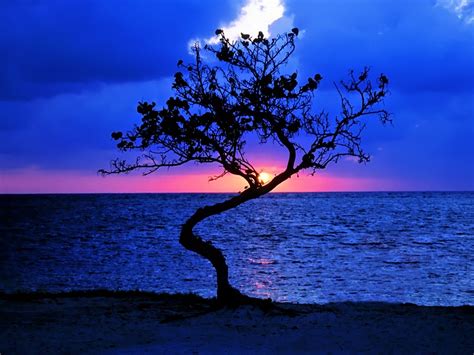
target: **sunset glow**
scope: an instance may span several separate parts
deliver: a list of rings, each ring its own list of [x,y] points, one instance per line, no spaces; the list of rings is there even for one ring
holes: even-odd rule
[[[228,175],[214,181],[209,181],[211,174],[202,173],[182,174],[156,174],[148,176],[132,175],[101,177],[94,173],[86,174],[79,171],[50,171],[46,172],[32,169],[11,172],[0,176],[0,188],[3,193],[116,193],[124,192],[137,193],[234,193],[243,191],[246,185],[243,179],[236,176]],[[314,176],[303,174],[295,176],[278,186],[273,192],[318,192],[341,191],[368,191],[413,190],[425,188],[436,188],[435,182],[427,180],[419,184],[412,182],[407,184],[400,181],[369,178],[353,178],[332,176],[326,173]],[[274,175],[267,173],[271,179]]]
[[[273,176],[270,174],[266,172],[262,172],[260,173],[259,174],[259,180],[262,184],[266,184],[272,180]]]

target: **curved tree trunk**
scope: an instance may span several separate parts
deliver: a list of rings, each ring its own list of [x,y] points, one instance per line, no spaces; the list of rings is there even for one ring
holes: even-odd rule
[[[198,254],[211,262],[216,271],[217,281],[217,299],[220,304],[237,304],[242,302],[246,297],[231,285],[229,281],[228,268],[225,258],[222,252],[209,241],[205,241],[200,237],[193,233],[193,229],[198,223],[211,216],[221,213],[242,203],[248,199],[243,200],[234,198],[227,201],[210,206],[206,206],[197,210],[185,223],[182,227],[180,237],[180,242],[185,248]]]
[[[217,299],[220,304],[227,304],[238,303],[243,296],[239,291],[230,285],[228,274],[228,267],[223,253],[209,242],[203,241],[200,237],[195,235],[192,230],[192,227],[186,223],[181,230],[180,243],[187,249],[195,252],[210,261],[216,271],[217,277]]]
[[[217,299],[219,304],[226,305],[237,305],[253,299],[244,295],[230,284],[228,274],[228,267],[223,253],[210,242],[206,241],[194,234],[193,229],[200,222],[207,218],[221,213],[236,207],[245,202],[261,196],[272,190],[282,182],[289,178],[294,171],[287,171],[277,176],[269,183],[256,189],[249,189],[234,197],[221,203],[200,208],[186,221],[182,227],[180,237],[180,242],[185,248],[198,254],[211,262],[216,271],[217,277]]]

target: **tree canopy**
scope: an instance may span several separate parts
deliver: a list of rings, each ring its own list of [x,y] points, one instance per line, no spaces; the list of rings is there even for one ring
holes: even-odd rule
[[[117,147],[123,151],[138,151],[142,153],[133,163],[122,159],[113,160],[111,170],[101,170],[102,173],[122,173],[140,169],[147,175],[160,168],[178,166],[190,162],[219,164],[223,169],[223,175],[230,173],[242,177],[251,189],[260,189],[262,184],[257,168],[247,158],[246,151],[247,139],[252,134],[257,135],[259,143],[266,143],[270,140],[286,148],[288,152],[287,170],[293,174],[308,168],[313,172],[323,169],[343,156],[357,157],[360,162],[369,161],[369,155],[361,148],[361,134],[365,126],[363,116],[376,115],[384,122],[389,121],[389,113],[380,105],[387,93],[388,78],[381,73],[374,86],[369,79],[369,69],[365,68],[356,75],[352,70],[348,79],[334,85],[340,96],[341,113],[333,118],[325,110],[315,111],[313,97],[323,77],[320,73],[301,81],[297,71],[290,73],[282,72],[294,50],[298,29],[294,28],[291,32],[268,39],[260,31],[256,37],[242,33],[239,40],[233,41],[226,37],[222,30],[215,31],[220,41],[218,46],[204,46],[205,58],[198,43],[193,46],[194,63],[185,64],[183,60],[178,61],[179,70],[174,76],[173,89],[175,94],[167,100],[164,107],[158,109],[155,102],[140,102],[137,109],[143,121],[128,132],[113,132],[112,137],[118,141]],[[311,143],[305,146],[297,141],[292,140],[298,136],[310,137]],[[217,59],[218,63],[209,59],[209,53]]]
[[[217,164],[224,170],[220,176],[231,174],[241,177],[247,185],[243,191],[223,202],[200,208],[182,225],[179,243],[210,261],[216,270],[218,300],[226,304],[250,299],[230,285],[225,257],[220,250],[194,233],[193,228],[204,219],[226,211],[269,192],[293,175],[305,170],[315,173],[343,157],[355,157],[361,162],[367,162],[370,156],[362,150],[361,140],[366,118],[375,117],[386,123],[391,119],[383,104],[387,92],[388,78],[382,73],[373,84],[369,77],[369,68],[364,68],[360,73],[350,72],[347,80],[334,83],[340,102],[340,113],[333,116],[324,110],[317,110],[313,105],[314,96],[323,78],[318,72],[305,80],[299,79],[297,71],[286,72],[288,62],[295,49],[295,45],[299,32],[296,27],[289,32],[267,39],[261,31],[255,37],[244,33],[235,41],[228,38],[221,29],[216,31],[219,41],[217,46],[206,45],[203,49],[198,43],[193,46],[194,61],[190,64],[178,60],[179,71],[174,75],[173,94],[160,109],[154,102],[140,102],[137,109],[142,118],[140,123],[128,132],[113,132],[112,136],[121,151],[139,152],[136,160],[129,162],[123,159],[112,160],[110,170],[100,170],[102,174],[126,173],[137,169],[149,174],[161,168],[180,166],[190,162]],[[284,169],[267,182],[260,178],[258,169],[248,158],[248,139],[255,136],[259,144],[277,144],[287,151],[287,162]]]

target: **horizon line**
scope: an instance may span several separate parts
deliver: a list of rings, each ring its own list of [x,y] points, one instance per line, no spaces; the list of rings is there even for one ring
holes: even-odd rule
[[[147,192],[140,192],[0,192],[0,196],[17,195],[101,195],[140,194],[144,195],[147,194],[166,194],[170,195],[177,194],[194,194],[196,195],[201,194],[224,195],[237,195],[241,193],[233,191],[225,192],[172,192],[159,192],[155,191]],[[342,190],[326,191],[271,191],[263,196],[270,194],[311,194],[322,193],[320,194],[329,193],[470,193],[474,192],[474,188],[473,190],[348,190],[340,191]]]

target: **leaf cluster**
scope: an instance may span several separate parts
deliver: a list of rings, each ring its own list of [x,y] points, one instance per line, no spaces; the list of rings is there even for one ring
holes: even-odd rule
[[[144,168],[146,174],[163,167],[177,166],[190,162],[219,164],[223,169],[223,175],[229,173],[243,177],[251,190],[262,189],[263,185],[256,169],[247,158],[246,152],[247,136],[254,134],[262,144],[270,140],[286,148],[288,152],[288,163],[284,173],[285,179],[303,169],[311,168],[313,172],[346,155],[358,157],[360,161],[368,161],[368,157],[361,148],[361,135],[364,125],[361,120],[364,116],[373,115],[380,117],[383,122],[389,121],[389,113],[379,106],[387,93],[388,78],[380,74],[375,89],[369,79],[369,69],[365,68],[358,76],[350,71],[349,80],[334,84],[341,97],[341,114],[331,119],[325,111],[315,114],[312,107],[313,97],[323,78],[319,72],[305,80],[300,80],[297,71],[288,73],[284,71],[294,50],[299,30],[295,28],[289,32],[267,39],[261,31],[254,37],[243,32],[236,42],[228,38],[221,29],[216,31],[219,41],[217,46],[207,45],[202,49],[198,43],[193,46],[194,62],[185,64],[183,60],[178,61],[178,68],[172,86],[174,93],[162,108],[157,108],[156,103],[140,102],[136,110],[141,116],[141,123],[128,132],[113,132],[112,137],[121,151],[140,151],[141,155],[132,163],[117,159],[113,161],[111,170],[101,170],[105,174],[126,172]],[[311,144],[304,146],[296,142],[297,135],[310,136]],[[349,100],[345,94],[358,97],[356,102]],[[216,60],[204,59],[212,55]]]

